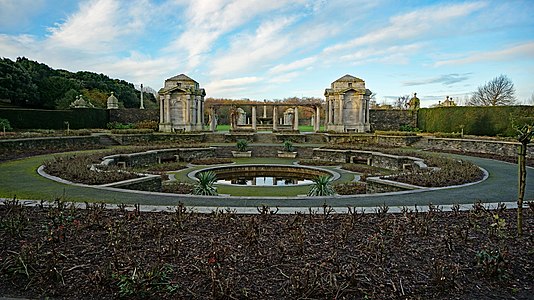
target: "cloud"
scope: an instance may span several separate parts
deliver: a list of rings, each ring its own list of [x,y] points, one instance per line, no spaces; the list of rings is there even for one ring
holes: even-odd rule
[[[34,15],[38,13],[42,9],[44,5],[45,0],[0,0],[0,27],[3,28],[19,27],[28,23]]]
[[[224,93],[228,94],[229,93],[235,93],[247,90],[247,86],[261,81],[263,80],[263,78],[254,76],[244,77],[226,79],[218,80],[213,81],[206,84],[206,89],[210,94]]]
[[[425,79],[408,81],[403,82],[404,87],[405,86],[411,86],[424,85],[438,83],[448,86],[464,81],[470,78],[471,73],[466,73],[460,74],[456,73],[452,73],[450,74],[446,74],[436,77],[429,78]]]
[[[287,64],[280,64],[273,67],[269,70],[270,73],[275,74],[283,73],[297,69],[301,69],[307,67],[311,65],[317,61],[317,57],[315,56],[311,56],[313,57],[309,57],[295,61],[292,62]]]
[[[66,22],[54,24],[56,25],[48,28],[50,35],[47,40],[48,45],[55,48],[60,47],[74,49],[85,52],[95,52],[116,51],[124,48],[129,44],[128,41],[135,34],[141,31],[145,23],[142,21],[148,8],[146,1],[125,2],[121,2],[109,0],[94,0],[80,4],[78,11],[67,18]]]
[[[189,65],[193,67],[197,65],[202,61],[203,55],[211,51],[214,44],[221,36],[233,30],[255,18],[261,16],[262,14],[276,10],[288,5],[303,2],[302,0],[296,1],[285,0],[281,1],[263,1],[259,0],[243,1],[217,0],[189,0],[185,17],[187,26],[182,34],[169,45],[166,50],[171,52],[185,50],[188,54]]]
[[[367,46],[382,43],[393,43],[412,38],[419,38],[424,34],[428,33],[434,30],[439,30],[446,24],[456,18],[468,15],[482,8],[486,4],[479,2],[469,3],[450,5],[442,5],[425,8],[401,15],[390,18],[389,24],[382,28],[377,29],[355,39],[328,47],[323,51],[327,54],[362,46]]]
[[[511,47],[501,50],[492,51],[486,52],[480,52],[469,55],[463,58],[457,59],[445,60],[439,61],[434,64],[435,66],[454,65],[458,65],[474,63],[484,61],[499,61],[514,60],[524,58],[534,58],[534,42],[529,42],[527,43]]]
[[[230,50],[224,54],[215,58],[210,74],[216,76],[220,76],[224,74],[237,72],[252,68],[258,69],[262,62],[280,57],[288,51],[292,40],[282,34],[285,28],[294,23],[296,19],[295,17],[281,17],[279,18],[264,22],[259,26],[253,34],[243,35],[236,37],[232,42]]]
[[[288,72],[290,73],[285,73],[277,76],[271,77],[269,80],[270,83],[279,83],[290,82],[301,74],[301,72]]]

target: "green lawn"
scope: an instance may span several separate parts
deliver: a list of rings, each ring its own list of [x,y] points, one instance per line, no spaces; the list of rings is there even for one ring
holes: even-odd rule
[[[44,161],[61,154],[51,154],[0,163],[0,176],[2,180],[0,186],[0,197],[11,198],[15,196],[20,199],[30,199],[53,200],[60,197],[66,197],[66,200],[81,202],[86,201],[90,202],[105,201],[111,203],[127,203],[135,197],[139,203],[146,204],[140,196],[134,196],[128,193],[119,193],[112,191],[76,186],[60,183],[44,178],[37,174],[36,170]],[[307,194],[310,186],[264,187],[247,187],[220,185],[218,189],[220,194],[228,194],[238,196],[294,196]],[[242,158],[233,160],[238,164],[291,164],[296,160],[290,159],[268,158]],[[192,183],[196,182],[187,177],[188,173],[196,169],[204,168],[207,166],[197,166],[173,173],[177,180]],[[336,182],[346,182],[354,179],[354,174],[341,170],[336,171],[342,175]],[[99,150],[79,151],[78,153],[98,151]]]
[[[299,131],[302,132],[313,132],[313,126],[307,125],[300,125],[299,127]],[[230,130],[230,125],[226,125],[220,124],[218,125],[217,126],[217,131],[225,132]],[[322,126],[321,125],[320,130],[324,130],[324,126]]]

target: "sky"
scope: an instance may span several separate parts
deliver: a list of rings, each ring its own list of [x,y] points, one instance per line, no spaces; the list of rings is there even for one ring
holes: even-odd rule
[[[478,87],[501,74],[508,76],[515,84],[518,101],[526,104],[534,95],[534,0],[481,1],[293,0],[94,0],[81,1],[64,0],[0,0],[0,57],[15,59],[23,56],[60,69],[101,73],[158,90],[167,78],[183,73],[196,80],[206,91],[207,97],[264,100],[281,99],[291,97],[324,97],[324,89],[346,73],[365,80],[367,88],[376,94],[376,102],[392,104],[396,98],[416,92],[423,107],[428,107],[449,96],[461,104]]]

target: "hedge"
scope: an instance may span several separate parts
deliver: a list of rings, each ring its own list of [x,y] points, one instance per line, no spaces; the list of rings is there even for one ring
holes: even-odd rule
[[[462,107],[456,107],[423,108],[418,111],[418,128],[426,132],[442,132],[446,133],[455,132],[461,132],[463,125],[464,134],[486,136],[515,136],[515,131],[512,127],[512,118],[519,119],[526,117],[534,117],[534,106],[499,106],[477,107],[468,106]]]
[[[80,109],[62,110],[21,109],[2,108],[0,111],[0,118],[8,119],[12,127],[16,129],[66,129],[65,122],[69,122],[70,129],[97,128],[106,128],[106,124],[110,121],[107,110],[103,109],[84,108]]]

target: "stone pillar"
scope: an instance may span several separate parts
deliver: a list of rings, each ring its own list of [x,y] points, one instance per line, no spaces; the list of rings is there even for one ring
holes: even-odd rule
[[[201,118],[202,114],[201,105],[200,96],[196,96],[196,106],[197,112],[196,123],[197,125],[201,125]]]
[[[216,130],[216,125],[215,108],[213,107],[211,107],[210,112],[210,131],[215,132]]]
[[[160,123],[165,123],[164,116],[165,100],[160,98]]]
[[[328,114],[328,124],[334,124],[334,107],[335,107],[334,103],[332,99],[329,99]]]
[[[267,118],[267,107],[265,104],[263,107],[263,118]]]
[[[256,118],[257,120],[256,113],[256,106],[253,105],[251,108],[252,112],[251,111],[252,117],[251,115],[252,121],[251,119],[252,127],[252,128],[255,132],[257,129],[257,123]]]
[[[314,108],[316,108],[314,124],[314,131],[316,132],[320,131],[320,106],[318,105]]]
[[[165,113],[165,118],[164,123],[169,123],[171,122],[170,101],[170,94],[166,94],[168,95],[165,95],[165,105],[164,109]]]
[[[294,115],[293,130],[298,131],[299,129],[299,123],[298,108],[296,105],[294,108]]]
[[[204,110],[205,108],[204,104],[204,100],[201,96],[200,101],[200,118],[201,128],[203,131],[205,122]]]
[[[278,108],[277,106],[273,106],[273,131],[276,131],[278,127],[277,125],[278,121]]]
[[[339,125],[343,125],[344,124],[343,115],[343,99],[344,95],[342,94],[338,96],[339,110],[338,115],[339,113],[339,119],[338,117],[339,123]]]
[[[186,124],[186,125],[190,123],[190,95],[183,95],[185,106],[183,106],[184,123]]]

